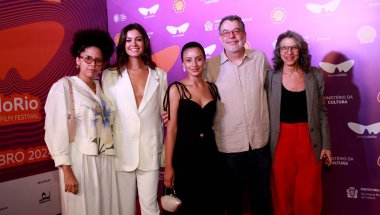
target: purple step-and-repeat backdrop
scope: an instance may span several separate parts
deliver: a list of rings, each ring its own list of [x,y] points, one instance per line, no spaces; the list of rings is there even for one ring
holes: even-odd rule
[[[380,82],[378,73],[380,62],[378,53],[380,49],[380,0],[288,0],[284,1],[272,0],[263,1],[249,0],[141,0],[137,1],[107,0],[109,32],[117,39],[119,31],[127,24],[137,22],[145,27],[151,39],[154,52],[154,58],[160,67],[167,71],[170,82],[181,79],[186,75],[182,69],[179,51],[184,44],[190,41],[198,41],[204,46],[208,59],[222,52],[217,29],[221,18],[227,15],[235,14],[241,16],[246,24],[247,38],[247,47],[264,51],[270,60],[277,35],[289,29],[296,31],[305,37],[310,47],[313,65],[321,67],[324,71],[326,84],[325,101],[328,108],[332,139],[334,159],[333,167],[324,169],[323,181],[324,185],[324,214],[380,214],[380,111]]]

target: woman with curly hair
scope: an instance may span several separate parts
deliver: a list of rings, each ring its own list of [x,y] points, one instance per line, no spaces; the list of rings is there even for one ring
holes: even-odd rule
[[[121,31],[116,55],[117,59],[115,68],[106,69],[103,73],[103,88],[106,95],[110,100],[115,111],[115,148],[117,152],[115,157],[121,214],[136,214],[136,193],[138,193],[141,210],[141,215],[158,215],[160,212],[157,199],[157,193],[162,146],[162,134],[163,132],[161,122],[160,114],[162,110],[162,103],[167,86],[167,78],[166,73],[156,66],[152,59],[152,53],[149,38],[144,28],[140,24],[134,23],[124,27]]]
[[[51,155],[59,171],[61,195],[62,214],[102,215],[107,214],[119,214],[118,208],[115,165],[114,164],[114,149],[111,128],[113,122],[109,103],[105,97],[98,82],[95,78],[112,55],[114,48],[114,43],[108,32],[95,29],[78,31],[74,36],[71,48],[71,53],[75,58],[78,75],[62,78],[51,86],[46,102],[45,109],[46,114],[45,123],[45,140]],[[75,131],[70,130],[68,124],[69,117],[76,122]]]
[[[322,73],[316,68],[311,66],[311,58],[306,41],[297,32],[287,31],[279,35],[277,40],[273,58],[274,70],[268,73],[266,83],[270,116],[270,142],[273,161],[271,187],[274,211],[275,215],[300,215],[304,214],[313,215],[320,215],[322,206],[322,191],[321,168],[323,163],[329,166],[332,162],[331,146],[327,114],[327,110],[323,103],[324,83]]]

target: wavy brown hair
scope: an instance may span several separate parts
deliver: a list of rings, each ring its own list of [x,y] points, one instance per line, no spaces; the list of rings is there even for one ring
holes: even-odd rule
[[[121,74],[121,68],[125,66],[125,65],[128,61],[129,57],[125,49],[127,31],[136,30],[143,36],[144,46],[144,51],[141,57],[145,65],[152,69],[155,69],[157,65],[156,64],[152,59],[152,53],[151,44],[148,36],[146,31],[140,24],[136,23],[133,23],[126,26],[121,30],[118,45],[116,49],[116,61],[115,66],[120,76]]]
[[[307,72],[309,69],[311,65],[311,56],[309,53],[308,45],[301,35],[293,31],[288,30],[278,36],[275,48],[273,52],[273,59],[272,57],[273,65],[274,69],[277,70],[283,67],[284,63],[281,58],[280,49],[280,44],[282,40],[286,38],[293,38],[298,47],[299,51],[299,55],[298,64],[302,69],[303,71]]]

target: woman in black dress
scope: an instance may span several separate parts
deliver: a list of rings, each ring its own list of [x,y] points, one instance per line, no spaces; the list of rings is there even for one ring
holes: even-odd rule
[[[188,74],[184,79],[179,82],[172,83],[168,88],[164,101],[164,107],[169,116],[167,127],[165,146],[165,168],[164,183],[165,187],[174,187],[177,195],[182,201],[182,206],[177,214],[205,214],[210,215],[223,214],[222,203],[220,197],[220,192],[221,188],[219,184],[221,180],[219,155],[213,131],[213,120],[216,109],[216,103],[219,98],[218,91],[214,84],[204,81],[202,77],[206,59],[203,47],[198,42],[189,42],[182,47],[181,56],[184,69]]]

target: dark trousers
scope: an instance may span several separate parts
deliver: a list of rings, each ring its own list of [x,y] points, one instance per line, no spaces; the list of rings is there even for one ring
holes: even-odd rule
[[[224,203],[228,215],[243,215],[243,204],[244,200],[243,197],[246,190],[248,194],[250,210],[252,215],[269,215],[271,210],[271,199],[269,186],[270,186],[271,155],[270,153],[269,143],[264,147],[259,149],[251,150],[245,152],[233,153],[222,153],[223,160],[225,165],[224,173],[225,175],[224,180],[225,184],[224,188],[225,190]]]

